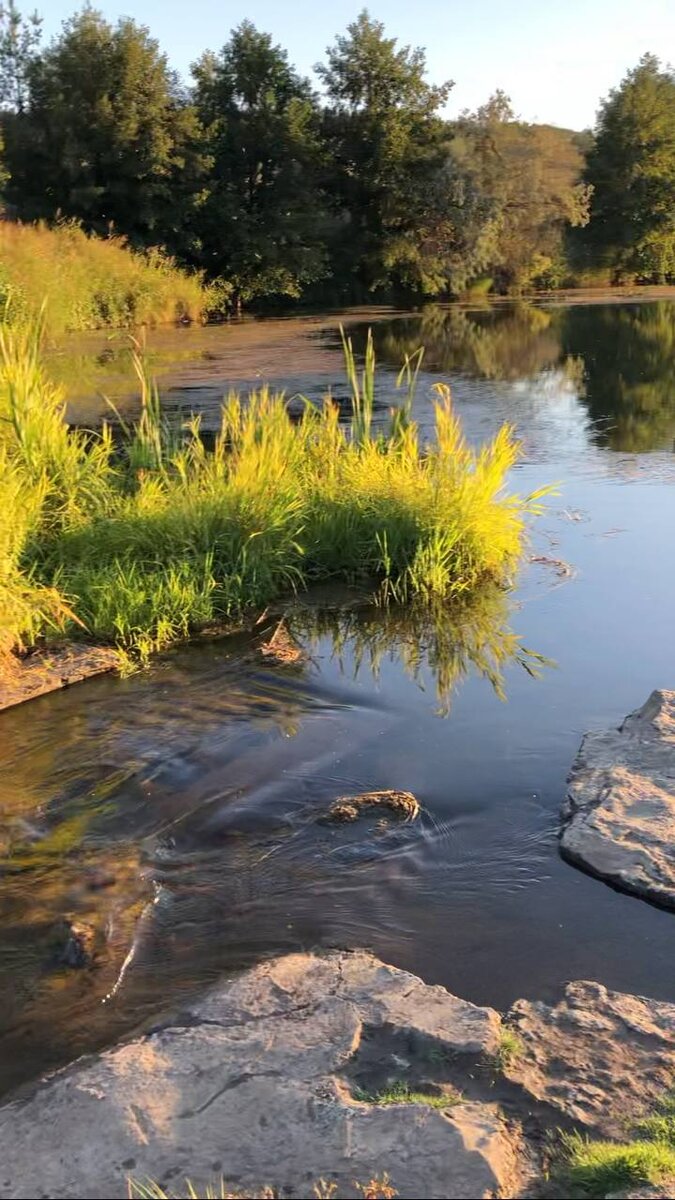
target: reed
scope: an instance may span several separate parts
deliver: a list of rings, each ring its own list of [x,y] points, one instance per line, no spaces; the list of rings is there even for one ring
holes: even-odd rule
[[[372,341],[361,380],[350,350],[345,359],[355,395],[352,423],[343,424],[330,401],[320,409],[307,403],[300,419],[292,419],[283,396],[264,388],[245,398],[232,393],[223,403],[221,425],[213,452],[206,452],[196,418],[177,430],[164,421],[157,392],[137,356],[142,408],[140,419],[113,438],[109,428],[93,434],[66,429],[62,392],[45,377],[40,360],[40,323],[25,331],[5,327],[0,333],[0,582],[4,596],[0,632],[5,648],[29,645],[58,625],[68,634],[114,643],[138,660],[210,623],[232,624],[258,612],[280,596],[328,579],[367,584],[380,602],[439,604],[475,591],[488,581],[506,584],[521,554],[526,519],[538,509],[541,492],[522,499],[506,491],[507,475],[520,450],[508,427],[477,452],[466,444],[446,386],[436,389],[436,438],[421,446],[409,401],[404,420],[393,419],[388,433],[374,433],[371,418],[376,375]],[[408,387],[413,387],[415,366],[409,364]]]

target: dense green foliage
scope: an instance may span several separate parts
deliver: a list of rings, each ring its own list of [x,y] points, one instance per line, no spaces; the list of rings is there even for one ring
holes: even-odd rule
[[[585,240],[592,261],[605,264],[616,280],[645,280],[661,282],[675,279],[675,73],[671,68],[663,70],[654,55],[645,55],[617,89],[613,90],[601,108],[595,142],[588,159],[587,178],[593,189],[592,218]]]
[[[429,606],[469,592],[487,580],[503,581],[520,555],[524,518],[538,498],[523,499],[503,493],[506,475],[519,451],[508,427],[477,452],[465,445],[447,390],[438,385],[435,444],[422,448],[410,416],[411,395],[393,417],[388,436],[371,430],[375,362],[371,348],[360,378],[348,345],[346,351],[353,398],[352,427],[343,427],[335,404],[306,408],[300,420],[292,420],[283,398],[262,390],[243,404],[232,394],[222,409],[222,427],[213,452],[207,455],[196,422],[187,430],[169,428],[163,419],[157,394],[138,364],[144,399],[140,421],[115,444],[107,427],[99,434],[67,430],[61,392],[43,374],[35,333],[5,330],[0,331],[0,643],[6,654],[57,626],[110,642],[141,656],[212,621],[236,621],[282,594],[317,581],[335,579],[376,584],[382,602],[412,600]]]
[[[91,233],[123,235],[134,248],[159,247],[220,283],[220,308],[277,298],[322,301],[445,297],[476,289],[517,292],[579,281],[670,280],[675,273],[675,75],[647,55],[602,105],[596,136],[522,122],[514,114],[507,96],[498,90],[479,110],[450,120],[444,111],[453,83],[430,83],[423,49],[400,45],[365,10],[338,36],[316,68],[320,91],[295,71],[285,50],[245,20],[221,49],[208,49],[193,66],[191,86],[181,83],[148,30],[126,17],[113,24],[88,6],[64,23],[61,33],[42,47],[39,16],[24,18],[11,0],[0,11],[0,100],[5,147],[0,183],[8,214],[24,221],[76,219]]]

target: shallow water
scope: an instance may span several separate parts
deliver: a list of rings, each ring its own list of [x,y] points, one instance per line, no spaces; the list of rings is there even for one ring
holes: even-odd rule
[[[435,627],[397,611],[382,613],[351,597],[338,620],[326,615],[319,598],[289,611],[288,630],[309,657],[278,668],[259,654],[273,623],[250,636],[208,641],[173,652],[147,672],[124,681],[102,678],[0,715],[0,1087],[5,1088],[135,1028],[147,1027],[195,988],[272,952],[323,945],[368,945],[384,958],[473,1000],[505,1007],[518,996],[551,997],[571,978],[591,978],[618,988],[675,999],[675,916],[620,893],[561,862],[556,851],[556,824],[566,776],[584,730],[616,724],[657,686],[674,686],[673,586],[675,582],[675,304],[664,302],[615,306],[452,308],[398,316],[351,314],[350,333],[361,347],[370,319],[383,372],[378,420],[385,421],[402,353],[427,346],[415,414],[423,428],[431,425],[431,385],[449,378],[458,412],[475,441],[512,420],[524,442],[524,456],[511,481],[520,492],[557,481],[561,490],[535,525],[531,555],[568,563],[565,573],[548,561],[527,564],[512,596],[483,596],[480,606]],[[210,337],[212,357],[167,368],[163,388],[186,386],[213,417],[218,389],[265,376],[255,362],[268,362],[270,380],[315,395],[328,384],[340,395],[339,339],[336,320],[288,322],[289,356],[283,356],[282,322],[258,323],[246,358],[239,329],[177,332],[175,343]],[[336,795],[385,786],[411,789],[424,805],[419,822],[334,827],[318,820]],[[54,925],[65,913],[93,923],[102,938],[97,967],[79,971],[54,965]],[[533,679],[520,663],[523,645],[556,661]],[[493,663],[502,662],[504,701],[488,676]]]

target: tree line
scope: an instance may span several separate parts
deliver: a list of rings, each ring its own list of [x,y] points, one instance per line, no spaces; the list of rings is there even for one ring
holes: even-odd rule
[[[72,219],[98,234],[116,233],[138,248],[159,247],[220,283],[223,307],[291,299],[337,303],[452,296],[471,288],[509,292],[578,281],[675,280],[675,74],[647,54],[602,104],[594,135],[527,123],[515,118],[508,96],[498,90],[481,108],[449,120],[443,113],[453,82],[434,85],[428,80],[424,50],[401,45],[365,10],[337,37],[316,69],[319,91],[293,67],[285,50],[245,20],[219,51],[207,50],[192,67],[189,87],[180,80],[149,31],[128,17],[112,24],[90,6],[75,14],[48,44],[42,45],[40,16],[24,16],[12,0],[0,8],[0,98],[3,145],[0,183],[5,215],[22,221]]]

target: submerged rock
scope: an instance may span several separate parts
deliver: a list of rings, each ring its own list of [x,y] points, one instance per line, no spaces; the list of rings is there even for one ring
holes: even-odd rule
[[[56,932],[57,951],[55,956],[57,964],[75,968],[81,968],[91,965],[94,959],[96,934],[92,925],[66,917],[58,926]]]
[[[564,809],[560,845],[563,856],[623,889],[675,909],[675,691],[654,691],[642,708],[629,715],[619,729],[586,734],[570,774],[568,796]]]
[[[420,804],[411,792],[397,790],[384,790],[360,793],[356,795],[339,797],[331,806],[326,815],[326,820],[338,822],[351,822],[374,810],[389,812],[407,821],[416,819],[420,812]]]

